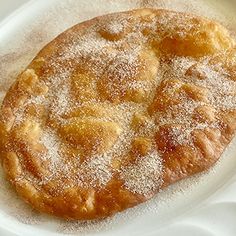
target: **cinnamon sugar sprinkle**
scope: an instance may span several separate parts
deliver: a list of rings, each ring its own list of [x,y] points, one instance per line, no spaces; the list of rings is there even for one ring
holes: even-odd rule
[[[236,82],[228,79],[227,72],[219,69],[217,65],[208,65],[210,58],[204,58],[200,61],[187,57],[174,57],[171,62],[160,61],[158,76],[151,84],[144,81],[135,81],[129,80],[137,75],[141,63],[139,56],[147,39],[140,33],[142,28],[147,26],[151,29],[157,25],[171,31],[171,26],[168,19],[157,19],[144,25],[139,25],[135,31],[123,39],[113,42],[109,42],[96,32],[101,28],[112,34],[120,35],[126,27],[130,27],[126,16],[113,18],[110,23],[102,26],[96,26],[88,30],[86,37],[73,35],[72,44],[57,58],[52,58],[51,64],[57,72],[52,78],[47,78],[47,85],[50,91],[47,98],[38,96],[29,100],[25,105],[42,105],[51,110],[50,114],[62,124],[69,121],[61,118],[61,114],[67,114],[75,107],[102,103],[97,98],[83,103],[70,100],[70,84],[67,82],[73,71],[70,65],[66,68],[60,68],[60,60],[82,60],[90,56],[88,65],[93,64],[93,68],[89,67],[95,82],[105,73],[113,75],[112,79],[122,78],[129,81],[129,87],[130,91],[140,88],[149,94],[148,100],[152,101],[158,84],[165,79],[174,78],[190,82],[195,85],[205,87],[212,91],[212,95],[208,99],[215,109],[229,109],[236,108],[236,97],[232,95],[236,86]],[[130,130],[133,115],[144,113],[150,104],[144,105],[131,102],[126,102],[113,107],[109,106],[108,112],[114,115],[96,119],[118,122],[123,130],[121,134],[111,150],[99,155],[94,155],[80,166],[80,171],[71,177],[74,182],[82,186],[86,183],[93,187],[103,188],[113,176],[111,165],[114,156],[127,156],[133,139],[139,136],[146,136],[153,137],[159,127],[155,125],[155,119],[158,119],[158,114],[141,128],[137,134]],[[148,196],[150,192],[157,190],[163,181],[159,177],[163,167],[160,154],[155,151],[151,151],[141,159],[120,171],[120,175],[125,187],[133,192]],[[65,148],[60,138],[51,129],[44,129],[39,141],[48,150],[39,157],[43,160],[49,160],[49,168],[52,174],[42,179],[39,185],[44,184],[57,177],[57,172],[63,171],[68,177],[72,167],[70,162],[66,163],[61,152],[61,147]],[[168,124],[180,124],[186,129],[182,132],[177,128],[172,130],[172,135],[179,144],[193,144],[189,134],[195,129],[204,129],[209,124],[203,123],[189,123],[190,116],[196,107],[206,104],[193,101],[189,101],[183,98],[180,107],[186,109],[175,118],[169,113],[159,121],[159,125]],[[154,6],[179,10],[206,14],[204,7],[199,8],[199,2],[193,1],[182,1],[182,3],[166,1],[135,1],[129,0],[126,5],[123,1],[114,1],[114,7],[111,11],[143,6]],[[66,6],[68,10],[78,8],[70,1],[63,1],[50,17],[50,19]],[[205,80],[194,80],[194,74],[188,76],[187,71],[197,63],[197,72],[204,76]],[[124,96],[123,91],[114,89],[109,98],[114,99]],[[74,15],[70,15],[74,21],[68,20],[70,24],[78,22],[78,12],[74,11]],[[17,124],[23,121],[23,111],[18,111]],[[117,50],[128,42],[132,48],[128,50]],[[0,92],[1,100],[9,86],[5,84]],[[107,12],[107,4],[103,3],[105,8],[98,9],[99,14]],[[80,163],[81,158],[79,154],[70,158]],[[113,80],[109,80],[105,87],[109,90]],[[81,230],[81,223],[78,227],[74,227],[72,231]],[[85,2],[86,7],[92,8],[90,1]],[[45,43],[53,36],[45,35]],[[99,60],[105,53],[107,61]],[[10,74],[11,71],[6,71],[3,78]],[[110,51],[110,47],[115,45],[116,50]],[[214,122],[211,127],[217,127],[218,123]],[[11,61],[3,62],[6,67]],[[213,11],[212,18],[218,15]],[[141,43],[134,42],[137,37]],[[38,28],[43,23],[39,21]],[[58,31],[63,30],[58,25]],[[225,20],[223,16],[218,18]],[[69,26],[65,23],[65,28]],[[39,42],[40,47],[43,42]]]
[[[52,110],[51,115],[61,123],[67,123],[71,121],[61,118],[61,114],[68,113],[76,107],[98,103],[105,104],[96,98],[84,102],[78,101],[71,101],[70,96],[70,86],[69,79],[73,73],[70,65],[66,68],[61,68],[61,61],[68,61],[75,60],[82,63],[85,58],[89,60],[84,64],[92,71],[92,79],[98,81],[105,73],[109,80],[102,84],[105,90],[112,91],[111,99],[125,96],[125,88],[118,87],[118,90],[112,88],[114,81],[119,80],[120,84],[124,79],[131,89],[140,88],[148,91],[150,102],[145,105],[131,102],[127,102],[114,106],[108,103],[108,112],[114,115],[111,117],[95,118],[110,121],[115,121],[119,123],[123,131],[119,139],[113,148],[107,152],[100,155],[93,155],[90,160],[80,165],[80,170],[77,174],[76,184],[81,184],[88,183],[92,187],[105,186],[113,176],[111,165],[113,157],[123,157],[127,155],[132,140],[144,133],[147,128],[146,126],[137,133],[130,130],[130,126],[133,116],[146,111],[155,94],[156,87],[160,84],[162,80],[171,79],[176,79],[207,88],[214,93],[209,97],[210,103],[216,109],[227,109],[236,107],[235,96],[230,95],[235,91],[231,91],[235,86],[235,82],[228,79],[228,75],[223,69],[219,70],[217,66],[209,66],[209,62],[210,58],[204,57],[202,61],[189,57],[176,57],[171,59],[171,62],[161,61],[158,74],[151,86],[147,86],[146,81],[141,81],[129,83],[129,79],[137,76],[140,65],[140,61],[139,56],[143,49],[141,45],[147,41],[147,37],[139,34],[147,25],[139,23],[138,30],[133,31],[124,38],[114,42],[107,41],[98,32],[101,27],[96,25],[87,30],[86,37],[73,35],[71,37],[71,46],[67,48],[56,58],[52,57],[50,63],[57,74],[51,78],[47,78],[46,84],[48,85],[50,93],[47,98],[48,101],[42,99],[41,104]],[[155,171],[161,173],[162,168],[161,159],[158,153],[152,153],[144,157],[144,161],[139,162],[132,165],[125,170],[121,169],[121,176],[124,181],[124,186],[130,190],[142,194],[148,194],[149,190],[157,189],[162,182],[152,179],[158,176]],[[181,108],[182,113],[178,113],[178,116],[173,117],[171,110],[159,119],[159,126],[165,124],[180,124],[185,130],[173,129],[171,134],[176,142],[180,144],[192,144],[191,136],[191,132],[196,129],[204,129],[210,125],[206,123],[190,122],[193,111],[199,106],[207,105],[208,103],[191,100],[180,97],[181,103],[177,105]],[[42,135],[41,142],[48,150],[48,159],[62,159],[60,149],[62,145],[57,137],[50,132]],[[164,30],[171,30],[172,25],[170,19],[162,18],[149,22],[147,26],[153,28],[157,25]],[[65,163],[56,165],[53,160],[51,171],[56,173],[65,171]],[[188,76],[188,70],[197,65],[197,72],[203,75],[204,79],[196,79],[194,73]],[[114,33],[116,18],[112,18],[112,26],[106,24],[106,30],[112,29],[110,33]],[[127,28],[131,27],[130,23],[126,20],[127,16],[123,15],[123,28]],[[153,137],[159,127],[152,126],[148,137]],[[118,50],[124,43],[128,43],[131,47],[127,50]],[[31,100],[31,104],[37,104],[41,101],[36,97],[36,100]],[[117,21],[118,29],[122,18],[120,15]],[[217,127],[218,123],[211,123],[211,127]],[[106,61],[100,60],[106,55]],[[71,172],[70,165],[66,171]],[[80,158],[78,155],[76,158],[80,163]],[[184,27],[179,22],[179,28]],[[45,182],[50,180],[47,176]],[[177,17],[173,12],[172,17]],[[136,39],[140,39],[138,45]],[[84,88],[79,88],[82,92]],[[150,169],[151,165],[154,170]],[[111,79],[108,75],[112,75]]]

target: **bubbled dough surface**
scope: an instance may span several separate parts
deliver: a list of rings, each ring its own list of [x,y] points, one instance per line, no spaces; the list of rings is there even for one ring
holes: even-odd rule
[[[207,169],[215,163],[234,134],[235,126],[235,68],[236,62],[234,44],[226,29],[216,23],[206,19],[185,14],[162,10],[141,9],[133,11],[102,16],[77,25],[63,33],[42,50],[23,73],[19,76],[4,99],[1,117],[1,147],[4,169],[19,194],[36,209],[65,218],[76,219],[89,219],[102,218],[138,204],[152,197],[159,189],[186,177]]]

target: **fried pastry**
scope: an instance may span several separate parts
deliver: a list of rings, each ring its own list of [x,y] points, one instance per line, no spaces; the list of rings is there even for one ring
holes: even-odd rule
[[[7,177],[21,197],[36,210],[67,219],[87,220],[107,217],[148,200],[154,196],[159,190],[182,179],[208,169],[217,161],[234,135],[236,127],[236,49],[234,40],[223,26],[213,21],[193,15],[164,10],[148,9],[139,9],[131,11],[106,15],[78,24],[64,32],[42,49],[30,64],[18,77],[9,90],[2,104],[0,120],[0,147],[2,164]]]

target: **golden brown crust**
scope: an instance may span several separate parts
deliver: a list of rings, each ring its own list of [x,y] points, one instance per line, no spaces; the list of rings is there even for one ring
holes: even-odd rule
[[[21,73],[6,95],[1,109],[0,126],[0,150],[4,169],[9,179],[21,197],[37,210],[68,219],[88,219],[103,218],[136,205],[149,199],[159,190],[177,181],[209,168],[218,160],[223,151],[234,135],[236,127],[236,86],[235,82],[236,54],[234,42],[225,28],[217,23],[200,17],[163,10],[140,9],[132,11],[102,16],[77,25],[64,32],[42,49],[26,70]]]

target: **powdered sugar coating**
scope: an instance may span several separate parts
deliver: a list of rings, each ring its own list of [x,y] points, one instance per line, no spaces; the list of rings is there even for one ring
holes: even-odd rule
[[[141,157],[137,162],[121,170],[121,176],[125,181],[125,185],[128,189],[137,193],[139,193],[147,195],[154,191],[159,181],[161,185],[161,179],[162,165],[161,161],[157,152],[152,152],[154,153],[149,153],[145,156]]]

